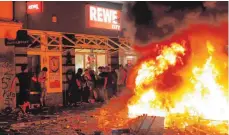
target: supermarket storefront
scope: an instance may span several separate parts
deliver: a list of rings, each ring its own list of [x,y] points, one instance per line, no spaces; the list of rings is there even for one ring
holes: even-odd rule
[[[12,45],[11,49],[14,54],[14,58],[11,62],[12,75],[7,86],[10,86],[12,80],[16,73],[20,73],[21,64],[22,65],[26,64],[32,73],[36,74],[44,67],[49,67],[47,84],[48,90],[47,101],[47,105],[61,105],[66,99],[65,94],[69,84],[68,72],[71,71],[75,72],[78,68],[90,68],[96,71],[99,66],[114,65],[122,64],[124,60],[130,62],[129,57],[125,59],[126,55],[119,57],[119,50],[123,50],[125,52],[130,52],[131,50],[130,44],[124,38],[125,42],[119,37],[122,30],[121,23],[121,11],[118,4],[114,9],[112,4],[105,4],[95,5],[91,2],[89,5],[84,2],[66,2],[65,7],[61,6],[61,8],[65,8],[66,14],[73,14],[82,20],[81,21],[70,20],[73,18],[68,16],[67,18],[62,14],[61,10],[56,9],[55,4],[63,5],[57,1],[57,3],[47,2],[15,2],[14,4],[15,12],[18,12],[13,17],[22,23],[13,23],[6,27],[6,22],[2,23],[1,31],[8,29],[8,26],[14,31],[8,31],[8,33],[2,32],[3,38],[7,35],[13,34],[15,39],[18,28],[21,29],[22,34],[27,34],[22,36],[29,37],[32,41],[32,43],[27,45]],[[72,5],[78,6],[80,10],[74,10],[74,8],[67,8]],[[32,93],[35,95],[39,93],[35,88],[31,88]],[[51,19],[46,19],[50,17],[49,11],[56,13]],[[19,88],[17,85],[13,95],[18,92]],[[37,6],[42,7],[39,11],[33,8]],[[4,91],[1,88],[2,96]],[[15,96],[12,102],[15,103]],[[5,53],[1,52],[2,57]],[[115,37],[115,40],[114,40],[110,37]],[[22,10],[24,6],[26,10]],[[28,18],[24,18],[25,14]],[[1,42],[2,46],[5,42]],[[1,97],[2,101],[5,97]],[[7,100],[11,99],[7,96]],[[67,19],[69,21],[63,21]],[[80,33],[86,33],[84,34],[78,34]],[[8,91],[11,88],[7,88]]]
[[[48,31],[30,30],[26,29],[24,30],[28,35],[32,40],[32,44],[25,46],[16,46],[15,49],[18,50],[22,50],[19,55],[27,55],[22,59],[22,57],[16,59],[17,65],[20,65],[24,63],[28,63],[28,67],[35,76],[43,67],[47,67],[48,71],[47,78],[48,76],[47,85],[47,105],[57,105],[62,104],[63,100],[65,100],[65,93],[68,88],[69,84],[69,79],[67,75],[70,71],[75,72],[79,68],[90,68],[96,71],[99,66],[104,66],[109,64],[109,56],[113,51],[117,51],[117,49],[108,44],[109,38],[104,36],[87,35],[83,34],[64,33],[58,32]],[[34,98],[40,93],[34,86],[31,90],[31,94]],[[16,71],[18,74],[20,71],[20,66],[17,66]]]

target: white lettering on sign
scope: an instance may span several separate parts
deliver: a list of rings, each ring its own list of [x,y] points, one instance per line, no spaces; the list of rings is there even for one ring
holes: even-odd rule
[[[39,8],[38,4],[33,4],[35,5],[30,5],[29,4],[28,9],[34,9],[39,10]]]
[[[119,25],[118,24],[117,18],[118,19],[117,13],[118,15],[117,11],[109,9],[105,9],[100,7],[95,7],[91,6],[89,7],[90,9],[89,8],[90,14],[90,20],[93,21],[108,23],[111,23],[115,25]]]
[[[120,26],[118,25],[112,25],[112,29],[120,30]]]

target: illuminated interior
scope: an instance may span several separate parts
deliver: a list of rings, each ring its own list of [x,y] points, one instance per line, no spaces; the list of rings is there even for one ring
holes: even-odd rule
[[[77,72],[78,68],[84,68],[82,69],[90,68],[96,71],[97,71],[97,70],[99,66],[103,66],[107,65],[107,63],[106,56],[107,58],[105,51],[100,51],[102,50],[96,51],[94,51],[94,49],[92,53],[90,49],[84,49],[82,50],[76,49],[75,60],[75,69]]]

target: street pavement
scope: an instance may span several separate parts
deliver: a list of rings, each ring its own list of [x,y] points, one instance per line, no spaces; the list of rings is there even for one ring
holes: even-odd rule
[[[153,117],[146,116],[146,120],[144,115],[135,119],[128,119],[128,110],[127,105],[129,100],[133,94],[131,91],[124,89],[122,93],[117,97],[112,98],[108,102],[104,104],[100,103],[88,104],[83,104],[82,106],[74,108],[62,108],[52,109],[52,113],[47,114],[30,116],[26,120],[10,121],[6,119],[2,119],[0,123],[0,135],[8,134],[17,135],[73,135],[101,135],[94,132],[101,132],[105,135],[111,135],[112,130],[123,129],[131,129],[132,132],[135,131],[136,135],[187,135],[196,135],[197,133],[195,129],[195,133],[192,128],[191,130],[193,133],[182,132],[175,129],[164,129],[164,117],[156,117],[153,123],[151,121]],[[206,134],[201,133],[201,135],[213,135],[213,134]],[[215,135],[220,135],[218,134],[214,134]],[[151,126],[151,128],[147,127]]]
[[[147,129],[150,124],[150,120],[145,120],[142,126],[138,125],[143,121],[139,119],[134,121],[128,118],[128,111],[127,104],[133,93],[131,91],[124,89],[120,95],[111,99],[107,103],[103,104],[99,103],[91,104],[85,104],[80,107],[82,108],[66,109],[61,112],[54,115],[45,115],[48,117],[45,119],[37,118],[37,120],[32,120],[28,122],[18,122],[11,125],[10,130],[11,131],[26,135],[84,135],[82,134],[89,135],[97,135],[94,133],[99,131],[103,133],[103,135],[111,135],[112,130],[123,129],[128,129],[139,130],[138,135],[146,135]],[[148,135],[163,135],[163,118],[156,118],[154,126],[154,132],[148,133]]]
[[[129,99],[132,95],[130,91],[124,89],[122,93],[117,97],[110,99],[107,103],[103,104],[99,103],[89,104],[84,104],[80,107],[76,108],[61,109],[61,111],[58,111],[52,115],[38,115],[29,117],[26,121],[22,120],[10,122],[10,128],[5,128],[5,132],[6,131],[16,134],[14,133],[29,135],[53,135],[51,134],[69,135],[80,134],[80,131],[86,135],[94,134],[95,131],[102,131],[104,135],[109,135],[112,129],[119,128],[128,128],[128,122],[129,120],[127,114],[128,110],[127,109],[127,103]]]

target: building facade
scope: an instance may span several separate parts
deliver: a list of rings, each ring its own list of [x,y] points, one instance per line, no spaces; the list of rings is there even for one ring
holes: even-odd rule
[[[23,28],[36,30],[53,31],[61,32],[74,33],[86,34],[93,35],[99,35],[104,36],[115,37],[120,36],[120,31],[109,30],[105,29],[87,28],[86,23],[87,25],[86,18],[86,5],[92,5],[110,9],[119,10],[120,12],[122,8],[122,4],[119,4],[107,2],[94,2],[72,1],[66,1],[52,2],[46,1],[44,2],[31,3],[27,2],[15,2],[15,19],[23,23]],[[40,5],[39,10],[36,11],[38,12],[29,13],[27,14],[27,4],[36,5],[36,4]],[[51,18],[56,17],[56,22],[53,22]]]
[[[7,49],[12,49],[8,52],[13,53],[12,59],[8,59],[11,67],[12,67],[12,76],[8,83],[10,84],[16,73],[20,73],[20,69],[21,65],[27,64],[30,71],[36,74],[41,68],[46,67],[48,68],[48,79],[47,84],[48,88],[47,105],[56,105],[65,104],[66,99],[66,91],[68,88],[71,77],[71,73],[75,73],[76,68],[85,68],[90,67],[96,70],[98,66],[107,66],[105,65],[117,66],[119,63],[124,64],[122,60],[127,58],[119,59],[120,53],[119,49],[123,52],[129,52],[131,49],[130,44],[126,39],[122,38],[121,15],[122,4],[106,2],[80,2],[76,1],[72,2],[31,2],[20,2],[9,2],[8,5],[9,18],[7,24],[11,24],[10,29],[6,32],[6,28],[4,24],[4,32],[1,30],[3,34],[0,46],[3,46]],[[18,41],[31,41],[27,44],[18,43],[7,47],[3,40],[6,39],[12,38]],[[6,87],[2,85],[1,91],[3,96],[0,97],[3,99],[9,99],[4,92],[3,88],[8,90],[10,89],[10,85]],[[16,95],[19,89],[17,84],[15,91],[7,95],[13,95],[12,103],[14,104]],[[31,90],[31,96],[35,96],[39,93],[34,86]],[[5,14],[0,16],[0,20],[5,23]],[[1,70],[1,78],[4,77],[6,71]],[[8,65],[4,65],[5,56],[1,61],[3,66],[10,66]],[[2,51],[0,57],[5,55]],[[3,104],[1,108],[5,107]],[[20,32],[16,31],[20,29]]]

